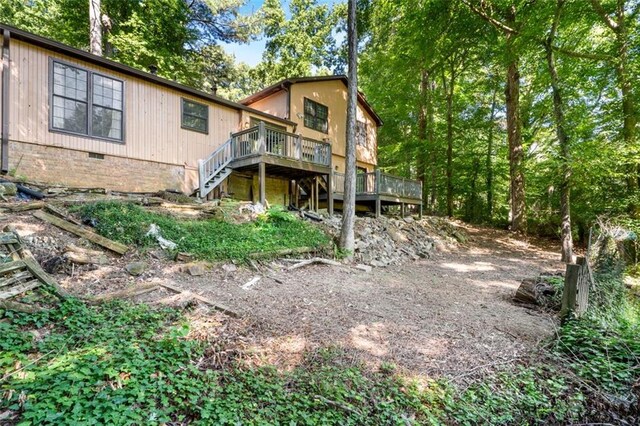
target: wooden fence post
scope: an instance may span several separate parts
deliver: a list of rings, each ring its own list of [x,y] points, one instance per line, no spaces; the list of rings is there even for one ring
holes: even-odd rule
[[[586,311],[588,307],[589,285],[590,281],[589,276],[589,267],[587,261],[584,257],[578,257],[575,264],[567,264],[562,299],[562,306],[560,314],[563,321],[569,318],[572,314],[578,317],[582,316]]]

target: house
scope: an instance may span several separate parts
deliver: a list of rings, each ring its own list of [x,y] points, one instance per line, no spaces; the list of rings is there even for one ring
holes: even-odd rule
[[[344,183],[346,103],[346,76],[337,76],[288,79],[265,89],[237,103],[177,83],[12,27],[0,24],[2,39],[2,62],[0,90],[1,149],[0,164],[2,171],[33,180],[79,187],[100,187],[127,192],[154,192],[161,189],[170,189],[206,197],[228,193],[235,198],[279,204],[306,205],[314,209],[340,207]],[[358,201],[379,212],[383,204],[422,204],[420,183],[380,173],[377,167],[377,128],[383,123],[361,93],[358,102]]]

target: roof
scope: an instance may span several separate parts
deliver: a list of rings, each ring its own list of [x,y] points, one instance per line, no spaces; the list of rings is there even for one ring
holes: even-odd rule
[[[331,81],[340,80],[347,86],[348,84],[348,78],[344,75],[333,75],[331,76],[322,76],[304,77],[288,78],[266,88],[240,101],[243,105],[249,105],[287,88],[294,84],[299,83]],[[358,91],[358,101],[371,116],[379,127],[382,125],[383,121],[368,102],[362,92]]]
[[[118,62],[80,50],[64,44],[11,26],[0,23],[0,30],[2,34],[9,30],[11,38],[28,43],[103,67],[111,70],[142,79],[155,84],[177,90],[186,94],[218,104],[238,110],[243,110],[276,121],[292,125],[296,125],[296,123],[247,106],[243,104],[230,101],[211,94],[193,88],[158,76],[154,74],[136,69]]]

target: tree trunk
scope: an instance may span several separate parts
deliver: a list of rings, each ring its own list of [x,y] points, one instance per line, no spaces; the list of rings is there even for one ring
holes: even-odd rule
[[[102,56],[102,36],[101,13],[101,0],[89,0],[90,35],[90,53],[98,56]]]
[[[447,198],[446,206],[447,208],[447,216],[452,217],[453,215],[453,166],[452,162],[453,154],[453,99],[455,76],[454,64],[451,61],[450,68],[449,82],[447,80],[447,76],[443,70],[443,88],[446,94],[446,100],[447,144],[446,182]]]
[[[494,194],[493,181],[493,151],[495,119],[496,104],[497,90],[494,90],[492,99],[490,119],[490,126],[488,132],[488,137],[486,161],[486,167],[487,171],[486,180],[486,191],[487,213],[488,219],[491,220],[493,215],[493,198]]]
[[[356,122],[357,92],[357,43],[356,20],[356,0],[348,0],[348,92],[346,140],[346,151],[345,184],[343,204],[343,214],[342,227],[340,237],[340,247],[347,252],[349,256],[353,256],[354,244],[355,201],[356,195],[356,148],[355,144]]]
[[[573,245],[571,229],[570,202],[571,178],[572,173],[570,159],[570,142],[566,131],[563,100],[552,47],[559,19],[560,12],[565,0],[558,0],[553,25],[545,45],[548,69],[550,77],[553,96],[554,113],[556,132],[560,150],[560,158],[562,174],[562,179],[560,187],[561,195],[561,258],[564,263],[573,263]]]
[[[507,130],[508,138],[510,174],[510,212],[511,230],[517,232],[527,232],[525,186],[523,169],[524,155],[522,143],[520,108],[519,91],[520,87],[517,49],[514,44],[517,35],[512,32],[506,32],[506,54],[508,62],[506,87],[505,91],[506,99]],[[506,22],[511,29],[516,27],[516,13],[515,6],[511,5],[507,11]]]
[[[420,98],[418,116],[418,137],[419,143],[416,154],[417,163],[418,179],[422,182],[423,192],[423,205],[426,200],[428,204],[427,160],[430,147],[427,138],[427,99],[429,96],[428,89],[429,91],[429,73],[425,69],[421,69]],[[430,210],[430,206],[428,205],[428,211]]]

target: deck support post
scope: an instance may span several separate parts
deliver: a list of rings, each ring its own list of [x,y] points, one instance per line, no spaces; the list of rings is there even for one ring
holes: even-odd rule
[[[421,202],[419,205],[419,219],[422,219],[423,217],[423,205]]]
[[[332,158],[332,154],[331,147],[329,147],[329,169],[330,167],[329,173],[327,176],[327,207],[328,213],[331,217],[334,213],[334,197],[333,199],[334,191],[333,185],[334,183],[334,172]]]
[[[315,201],[315,210],[313,210],[317,213],[319,210],[319,176],[316,175],[314,178]]]
[[[376,198],[375,203],[375,217],[378,218],[381,216],[381,202],[379,194]]]
[[[259,203],[266,207],[266,165],[264,162],[260,162],[259,165]]]
[[[401,204],[401,218],[404,218],[405,216],[406,211],[405,207],[405,203],[403,201]]]

